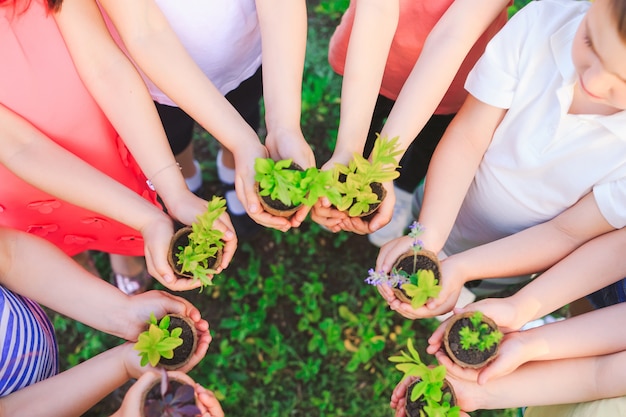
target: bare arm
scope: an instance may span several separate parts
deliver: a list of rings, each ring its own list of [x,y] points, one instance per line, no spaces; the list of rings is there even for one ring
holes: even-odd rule
[[[120,135],[147,177],[151,180],[173,216],[177,217],[181,222],[189,224],[195,220],[195,216],[203,211],[206,206],[202,200],[194,197],[187,189],[183,176],[178,169],[151,97],[141,77],[132,64],[115,43],[109,33],[95,1],[68,0],[55,16],[60,29],[82,80]],[[186,212],[178,207],[182,199],[189,205]]]
[[[171,234],[171,221],[163,212],[135,193],[91,166],[58,145],[21,117],[0,104],[0,163],[24,181],[50,194],[76,205],[105,215],[139,231],[145,230],[152,223],[162,228],[169,229]]]
[[[406,149],[417,135],[434,112],[447,90],[466,56],[476,41],[508,4],[510,0],[455,0],[429,34],[419,58],[401,91],[382,131],[382,136],[394,137],[399,135],[402,149]]]
[[[470,95],[442,138],[434,154],[429,167],[428,180],[425,185],[425,196],[418,221],[426,228],[422,238],[425,248],[437,253],[441,250],[451,230],[461,205],[478,167],[491,141],[493,133],[507,111],[482,103]],[[410,248],[411,239],[405,236],[391,241],[381,248],[376,263],[376,270],[390,271],[396,259]]]
[[[336,148],[332,159],[337,162],[347,163],[355,153],[361,154],[366,141],[370,122],[363,122],[371,119],[377,97],[381,86],[384,70],[394,34],[398,25],[399,15],[399,0],[357,0],[356,5],[354,22],[350,35],[350,40],[348,45],[342,84],[340,118]]]
[[[461,408],[466,411],[473,411],[477,409],[495,409],[583,402],[626,395],[626,351],[608,355],[527,363],[511,374],[491,381],[483,385],[458,378],[451,377],[452,384],[458,396]]]
[[[24,388],[0,399],[0,417],[23,416],[56,417],[60,416],[71,417],[78,417],[82,415],[104,397],[123,384],[131,377],[125,363],[127,357],[131,355],[137,356],[131,345],[127,343],[108,350],[88,360],[57,375]]]
[[[207,331],[208,323],[201,319],[199,310],[186,300],[163,291],[151,291],[131,297],[126,295],[113,286],[101,279],[90,274],[55,246],[41,238],[16,230],[0,227],[0,284],[6,288],[31,299],[51,309],[101,331],[129,340],[136,340],[138,334],[144,330],[152,312],[159,318],[169,313],[177,313],[190,317],[197,324],[199,331]],[[37,258],[39,262],[32,262],[33,256]]]

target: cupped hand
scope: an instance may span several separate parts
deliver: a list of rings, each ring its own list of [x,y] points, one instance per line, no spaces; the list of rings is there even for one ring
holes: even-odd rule
[[[370,220],[364,220],[363,218],[355,217],[348,217],[341,222],[342,230],[359,234],[369,234],[374,232],[388,224],[392,216],[395,203],[395,196],[393,182],[383,183],[383,186],[387,192],[386,197],[381,201],[380,205]]]
[[[255,173],[254,166],[257,158],[266,158],[270,154],[264,146],[258,143],[258,145],[250,146],[234,151],[235,165],[236,174],[235,181],[235,190],[239,199],[245,208],[248,214],[254,221],[263,226],[276,229],[285,232],[291,228],[291,224],[289,220],[285,218],[273,215],[265,211],[261,205],[259,198],[255,190]]]
[[[208,323],[202,319],[199,310],[185,298],[176,296],[165,291],[153,290],[136,295],[127,296],[126,301],[127,306],[116,313],[120,316],[119,321],[127,326],[120,333],[120,337],[130,341],[136,341],[138,334],[145,330],[148,322],[152,314],[159,319],[167,314],[178,314],[189,317],[195,324],[203,330],[208,329]]]
[[[394,417],[406,417],[405,405],[406,407],[406,394],[408,387],[418,378],[410,376],[402,379],[396,386],[393,390],[390,403],[390,407],[395,410]],[[471,417],[465,412],[460,410],[460,417]],[[463,409],[460,400],[458,405]],[[452,384],[454,388],[456,394],[456,385]],[[476,409],[468,410],[469,411],[473,411]]]
[[[224,417],[224,413],[220,404],[218,400],[212,391],[208,390],[199,384],[195,384],[195,389],[198,405],[202,413],[200,417]]]
[[[142,397],[144,392],[150,388],[155,382],[161,379],[161,374],[152,368],[148,369],[137,380],[129,389],[125,395],[122,403],[117,411],[109,417],[137,417],[138,410],[141,410],[143,406],[142,401],[143,401]]]
[[[406,399],[406,394],[408,387],[418,378],[411,376],[404,378],[397,384],[392,393],[390,404],[390,407],[395,410],[394,417],[403,417],[407,414],[405,413]]]
[[[385,284],[382,284],[377,286],[378,291],[388,304],[391,309],[397,312],[406,318],[414,320],[416,319],[431,318],[446,313],[451,310],[454,305],[450,306],[446,304],[438,307],[434,309],[430,309],[427,304],[416,309],[412,307],[410,303],[400,300],[389,286]]]

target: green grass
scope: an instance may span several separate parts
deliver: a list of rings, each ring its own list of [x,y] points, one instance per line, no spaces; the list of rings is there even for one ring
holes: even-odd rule
[[[426,362],[430,356],[424,354],[426,340],[438,324],[435,320],[407,320],[390,310],[374,288],[363,283],[369,268],[374,266],[377,249],[368,243],[366,237],[344,233],[330,234],[309,220],[300,228],[284,233],[266,229],[256,241],[240,244],[231,266],[214,280],[215,285],[200,294],[194,291],[180,294],[193,302],[210,323],[213,340],[206,357],[189,375],[216,393],[229,417],[352,416],[387,417],[393,414],[388,404],[391,393],[401,375],[386,358],[405,348],[407,338],[411,338]],[[328,40],[349,0],[309,1],[309,33],[303,92],[303,128],[319,161],[328,160],[334,146],[338,122],[341,78],[332,71],[327,62]],[[63,369],[72,366],[120,342],[119,340],[57,315],[52,316],[57,330]],[[216,143],[207,133],[199,130],[195,140],[199,154],[204,156],[205,182],[216,182],[214,162]],[[123,391],[108,397],[85,415],[93,417],[108,416],[118,405]],[[472,416],[485,417],[517,416],[516,410],[474,412]],[[97,254],[98,265],[104,277],[110,274],[106,256]]]

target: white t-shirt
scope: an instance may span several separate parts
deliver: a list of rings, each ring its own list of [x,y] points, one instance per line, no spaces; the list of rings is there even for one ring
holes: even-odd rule
[[[224,95],[238,87],[240,83],[252,76],[261,65],[261,34],[254,0],[155,0],[179,39],[196,63],[218,89]],[[162,104],[177,106],[173,102],[142,73],[154,100]]]
[[[622,111],[609,116],[568,114],[576,76],[571,57],[572,41],[579,24],[590,4],[586,1],[556,0],[544,0],[531,3],[515,15],[493,39],[467,79],[466,88],[474,97],[487,104],[508,110],[496,131],[467,194],[443,252],[449,255],[498,239],[551,219],[573,205],[582,197],[592,191],[599,207],[606,220],[617,229],[626,225],[626,112]]]

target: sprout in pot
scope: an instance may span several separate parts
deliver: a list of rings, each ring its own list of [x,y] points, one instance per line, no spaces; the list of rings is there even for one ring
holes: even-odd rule
[[[177,378],[169,378],[167,372],[163,371],[161,380],[157,380],[143,395],[143,408],[140,415],[142,417],[196,417],[202,413],[196,403],[194,386],[187,382]]]
[[[459,417],[460,409],[456,404],[456,398],[452,387],[445,378],[446,370],[442,364],[432,368],[423,363],[411,340],[408,339],[407,344],[408,354],[401,350],[401,355],[389,357],[389,361],[396,363],[396,368],[404,373],[404,378],[411,377],[417,378],[407,389],[405,410],[408,417]]]
[[[170,314],[163,317],[160,322],[152,313],[147,330],[139,334],[138,339],[133,348],[138,351],[141,358],[141,367],[149,364],[154,367],[159,366],[165,369],[170,370],[178,369],[185,365],[190,360],[196,349],[198,338],[196,329],[194,324],[189,318],[175,314]]]
[[[346,212],[351,217],[365,217],[375,212],[387,194],[382,184],[391,181],[399,176],[397,169],[399,165],[395,158],[400,155],[403,151],[396,151],[398,138],[389,139],[377,136],[369,161],[359,154],[354,154],[353,158],[348,165],[337,163],[333,171],[336,190],[340,193],[341,197],[338,201],[328,198],[338,210]]]
[[[303,170],[290,159],[275,161],[270,158],[257,158],[255,162],[255,186],[264,210],[274,215],[285,217],[291,217],[303,204],[311,208],[320,197],[327,197],[332,201],[338,201],[340,197],[339,192],[333,188],[334,181],[332,172],[318,170],[315,166]]]
[[[212,276],[217,272],[215,268],[221,263],[224,241],[222,240],[223,232],[212,227],[214,223],[226,210],[226,201],[221,197],[214,196],[209,202],[206,211],[197,217],[197,221],[190,226],[179,229],[174,235],[171,240],[168,258],[170,265],[178,276],[198,280],[202,283],[202,287],[212,285]]]
[[[496,358],[503,335],[499,330],[495,322],[479,311],[457,314],[450,318],[444,334],[443,345],[448,356],[458,365],[467,368],[477,369],[484,366]]]
[[[302,205],[307,193],[306,185],[303,183],[303,179],[306,175],[304,170],[290,159],[275,161],[270,158],[257,158],[255,161],[255,188],[259,197],[264,210],[271,214],[287,218],[294,214]]]
[[[442,289],[439,284],[440,276],[440,265],[436,255],[422,248],[422,243],[418,238],[423,232],[423,227],[415,221],[410,227],[409,236],[414,239],[410,250],[398,259],[389,274],[371,269],[368,271],[369,275],[365,282],[372,285],[388,285],[400,300],[411,303],[412,308],[416,309],[423,306],[431,298],[436,298]]]

